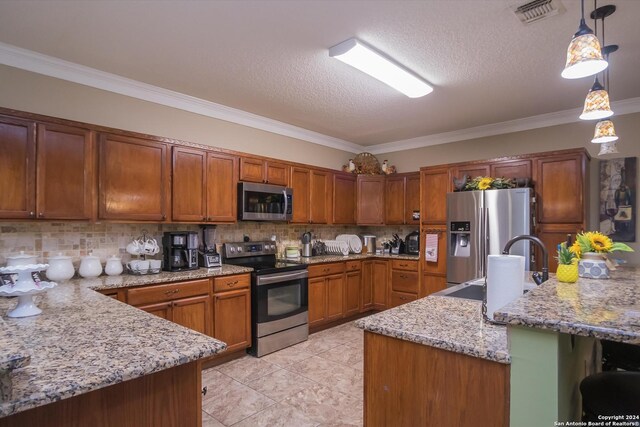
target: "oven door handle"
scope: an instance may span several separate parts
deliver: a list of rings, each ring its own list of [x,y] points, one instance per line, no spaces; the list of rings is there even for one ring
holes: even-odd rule
[[[305,269],[291,273],[278,273],[260,276],[256,276],[256,285],[259,286],[299,279],[304,279],[308,277],[308,273]]]

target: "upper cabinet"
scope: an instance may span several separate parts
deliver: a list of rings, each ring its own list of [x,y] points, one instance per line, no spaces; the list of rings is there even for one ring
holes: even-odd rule
[[[406,176],[405,189],[405,224],[420,224],[420,173],[413,173]]]
[[[427,224],[442,224],[446,223],[446,195],[449,190],[449,175],[448,168],[444,167],[430,167],[421,169],[422,206],[421,211],[421,222]]]
[[[583,223],[585,219],[585,213],[586,209],[584,191],[585,187],[587,156],[585,151],[575,153],[536,158],[537,171],[536,182],[536,192],[538,196],[537,218],[540,223]]]
[[[293,166],[291,169],[291,187],[293,190],[293,202],[292,223],[310,223],[310,170],[307,168]]]
[[[12,118],[0,117],[0,218],[35,218],[35,174],[36,168],[35,164],[36,154],[35,131],[35,123]]]
[[[356,178],[355,174],[339,172],[334,174],[333,179],[333,196],[332,200],[333,208],[333,215],[332,220],[333,224],[356,224]]]
[[[490,164],[469,164],[467,165],[462,165],[456,166],[452,168],[451,173],[452,178],[461,178],[465,175],[472,179],[480,176],[484,177],[490,175]]]
[[[507,178],[532,178],[532,160],[528,159],[522,160],[505,161],[491,165],[491,171],[490,176],[496,178],[500,177]]]
[[[93,132],[86,129],[68,126],[39,123],[17,119],[2,117],[0,121],[0,195],[0,218],[22,219],[27,218],[80,220],[89,220],[93,217],[95,160],[93,142]]]
[[[170,167],[168,148],[167,144],[139,138],[128,137],[104,133],[99,136],[99,182],[98,215],[100,219],[119,220],[166,221],[170,203],[169,175]],[[191,191],[187,186],[184,191]]]
[[[385,203],[385,176],[373,175],[359,175],[357,178],[357,224],[362,225],[383,225],[385,221],[384,215],[385,211],[384,207]]]
[[[240,157],[240,180],[251,182],[266,183],[285,186],[289,184],[289,165],[280,162],[250,157]]]
[[[419,224],[420,200],[420,177],[419,173],[413,173],[409,174],[393,175],[386,177],[385,190],[385,224]],[[416,216],[414,220],[414,212]]]
[[[236,222],[237,178],[237,158],[231,155],[175,146],[173,150],[172,161],[172,220],[179,222]]]
[[[316,224],[325,224],[329,222],[329,212],[331,192],[331,186],[332,174],[327,171],[311,169],[310,176],[310,222]]]

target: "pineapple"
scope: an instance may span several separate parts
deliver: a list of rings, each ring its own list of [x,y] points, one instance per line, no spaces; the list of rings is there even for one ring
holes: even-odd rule
[[[556,274],[558,281],[562,282],[573,283],[577,281],[578,277],[578,266],[575,260],[577,260],[576,255],[567,248],[565,243],[563,243],[559,246],[557,258],[558,266]]]

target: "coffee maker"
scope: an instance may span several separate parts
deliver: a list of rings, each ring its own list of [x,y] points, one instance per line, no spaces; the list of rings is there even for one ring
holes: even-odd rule
[[[183,232],[165,232],[162,239],[163,247],[164,270],[169,271],[180,271],[198,269],[198,232],[193,232],[185,231]]]
[[[220,267],[221,265],[221,256],[217,253],[216,246],[216,226],[204,225],[202,227],[202,243],[199,249],[198,258],[199,267],[209,268]]]

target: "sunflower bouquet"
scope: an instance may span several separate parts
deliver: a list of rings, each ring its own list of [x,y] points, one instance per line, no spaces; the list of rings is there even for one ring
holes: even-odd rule
[[[515,184],[512,179],[504,178],[499,178],[483,177],[480,176],[468,181],[464,187],[465,191],[481,190],[498,189],[514,188]]]
[[[624,243],[614,242],[607,236],[599,232],[591,231],[590,232],[578,233],[575,241],[569,249],[578,259],[582,258],[583,254],[590,252],[594,253],[603,254],[610,253],[616,251],[633,252],[633,249]]]

